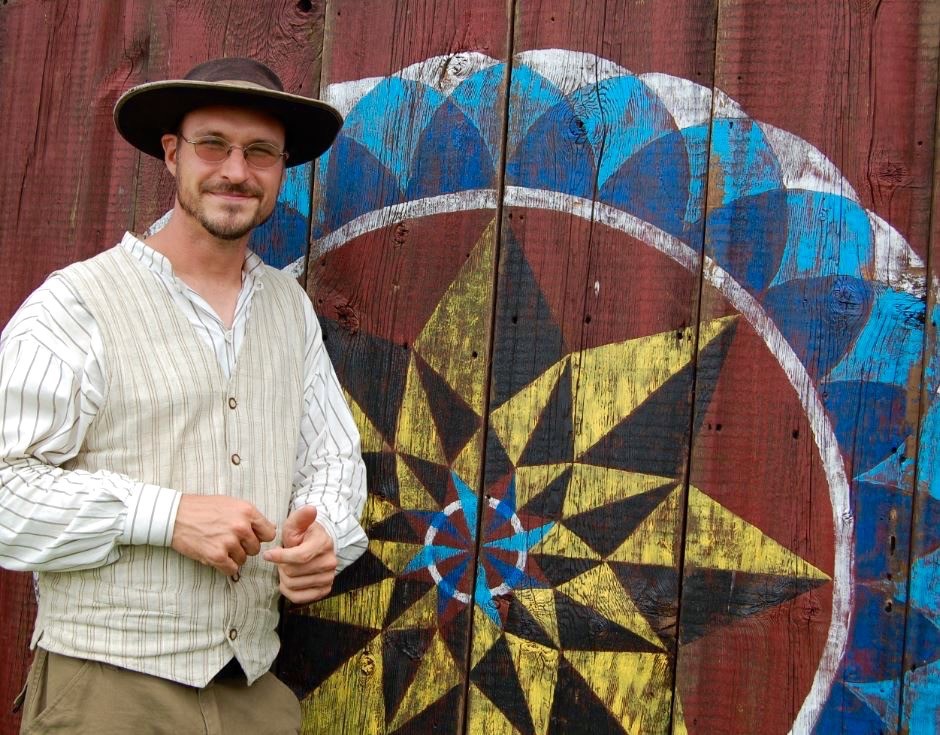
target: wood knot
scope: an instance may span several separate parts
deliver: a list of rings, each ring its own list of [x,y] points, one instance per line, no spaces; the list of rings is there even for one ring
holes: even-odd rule
[[[410,232],[410,227],[406,220],[395,224],[393,235],[393,241],[396,246],[400,246],[405,243]]]
[[[358,333],[360,326],[360,322],[359,317],[355,309],[348,303],[336,306],[337,321],[342,329],[352,336]]]
[[[375,660],[371,655],[363,654],[360,659],[360,672],[363,676],[370,677],[375,673],[376,667]]]

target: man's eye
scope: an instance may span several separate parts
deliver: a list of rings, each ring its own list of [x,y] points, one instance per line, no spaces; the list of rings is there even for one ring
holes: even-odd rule
[[[196,142],[198,145],[208,151],[217,152],[227,151],[229,147],[228,143],[220,139],[211,138],[207,139],[202,139]]]

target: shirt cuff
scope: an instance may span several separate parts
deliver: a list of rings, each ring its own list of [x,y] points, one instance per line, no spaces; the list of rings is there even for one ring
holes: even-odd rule
[[[337,531],[335,525],[332,521],[325,517],[321,509],[318,508],[318,516],[314,521],[322,526],[332,541],[334,552],[335,554],[338,550],[337,541]]]
[[[173,489],[141,483],[127,500],[127,513],[125,517],[124,529],[117,542],[126,545],[141,545],[170,546],[176,517],[182,493]]]

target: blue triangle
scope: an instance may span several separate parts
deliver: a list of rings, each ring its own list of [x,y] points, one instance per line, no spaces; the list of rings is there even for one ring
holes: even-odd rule
[[[898,681],[892,679],[880,681],[857,683],[845,682],[845,687],[877,714],[891,732],[895,731],[897,726],[899,713],[898,704],[900,696],[900,685]]]

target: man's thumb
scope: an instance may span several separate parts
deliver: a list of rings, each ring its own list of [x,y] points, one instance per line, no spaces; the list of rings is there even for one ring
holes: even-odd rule
[[[317,509],[312,506],[303,506],[289,515],[284,524],[282,535],[282,547],[287,548],[298,545],[303,539],[305,532],[315,520],[317,516]]]

